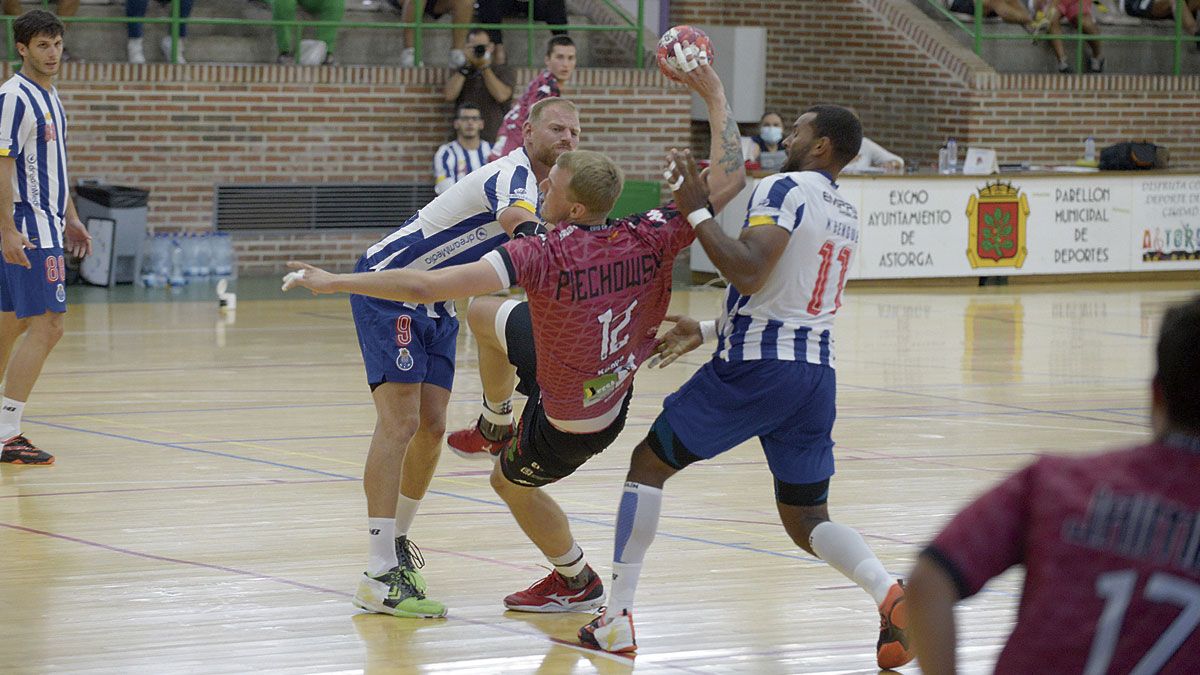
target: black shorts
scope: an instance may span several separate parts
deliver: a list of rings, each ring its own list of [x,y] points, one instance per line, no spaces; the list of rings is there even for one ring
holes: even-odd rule
[[[1129,16],[1150,19],[1155,18],[1152,11],[1154,3],[1152,0],[1121,0],[1122,6],[1122,11]]]
[[[579,434],[565,432],[554,427],[547,419],[536,380],[536,355],[534,347],[532,325],[528,302],[523,302],[512,310],[505,326],[505,333],[509,362],[516,367],[518,380],[517,390],[529,397],[521,417],[515,440],[502,453],[500,459],[501,470],[506,479],[518,485],[537,487],[548,485],[568,476],[593,456],[601,452],[614,442],[624,427],[632,394],[632,388],[627,393],[617,417],[609,426],[598,432]]]

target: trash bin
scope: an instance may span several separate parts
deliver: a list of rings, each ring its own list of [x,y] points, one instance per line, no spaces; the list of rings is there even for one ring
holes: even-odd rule
[[[138,258],[147,227],[147,213],[148,191],[133,187],[102,184],[80,184],[75,187],[75,205],[80,218],[93,238],[93,255],[86,259],[81,267],[81,274],[87,282],[106,286],[118,283],[132,283],[136,278],[140,263]]]

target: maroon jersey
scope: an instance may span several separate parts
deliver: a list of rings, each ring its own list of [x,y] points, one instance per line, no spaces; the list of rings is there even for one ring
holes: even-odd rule
[[[656,331],[669,305],[673,263],[676,253],[690,244],[695,234],[685,218],[670,206],[623,218],[593,229],[565,224],[542,236],[513,240],[485,256],[508,285],[524,287],[529,299],[537,358],[537,379],[547,417],[565,432],[586,433],[603,429],[615,418],[637,368],[653,352]]]
[[[1075,673],[1200,673],[1200,480],[1200,438],[1174,436],[1161,443],[1094,456],[1042,458],[989,491],[955,517],[925,552],[951,574],[963,598],[977,593],[987,581],[1015,565],[1025,565],[1026,577],[1015,628],[999,658],[996,673],[1070,672]]]
[[[561,96],[557,78],[547,69],[542,71],[530,84],[527,89],[503,118],[491,153],[487,161],[491,162],[506,155],[523,146],[523,126],[533,105],[546,98]]]

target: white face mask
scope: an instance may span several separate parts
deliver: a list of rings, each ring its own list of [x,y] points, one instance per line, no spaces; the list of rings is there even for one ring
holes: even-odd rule
[[[774,145],[777,144],[781,141],[783,136],[781,127],[769,126],[762,126],[760,129],[760,136],[764,142]]]

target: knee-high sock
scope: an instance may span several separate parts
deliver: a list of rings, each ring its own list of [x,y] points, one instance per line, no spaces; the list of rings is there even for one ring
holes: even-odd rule
[[[868,592],[878,605],[883,602],[894,580],[871,550],[858,532],[844,525],[828,521],[819,524],[812,531],[810,537],[810,546],[819,557]]]
[[[626,481],[618,511],[614,552],[612,584],[606,616],[618,616],[622,610],[631,610],[636,589],[645,555],[655,536],[662,503],[662,489]]]

